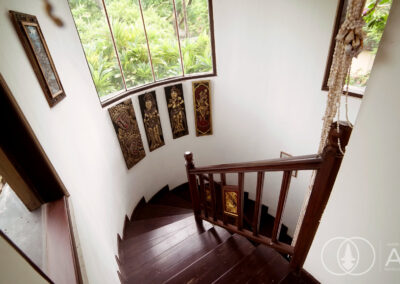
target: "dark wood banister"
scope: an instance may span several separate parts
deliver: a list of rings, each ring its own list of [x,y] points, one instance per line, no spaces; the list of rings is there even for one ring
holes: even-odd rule
[[[185,153],[186,167],[194,213],[197,220],[205,220],[248,238],[254,241],[271,247],[282,253],[288,254],[292,257],[290,263],[293,269],[299,270],[303,266],[331,192],[343,157],[343,152],[348,142],[351,132],[351,126],[346,122],[334,122],[331,127],[327,143],[321,155],[310,155],[243,163],[224,164],[195,168],[193,161],[193,155],[190,151]],[[294,246],[279,242],[278,238],[281,220],[290,184],[291,171],[316,170],[316,175],[297,240]],[[263,188],[265,172],[272,172],[275,171],[284,171],[273,231],[271,239],[258,233],[260,219]],[[236,190],[238,198],[238,208],[237,225],[228,224],[224,213],[222,221],[217,218],[216,205],[217,201],[213,174],[219,174],[221,178],[222,193],[225,188]],[[257,172],[257,184],[253,224],[253,232],[243,228],[243,208],[244,178],[246,172]],[[238,184],[233,186],[226,186],[226,173],[238,173]],[[211,211],[205,204],[205,180],[207,180],[211,194]],[[197,181],[197,176],[200,182],[200,192]],[[339,140],[343,151],[340,150]],[[336,130],[339,123],[339,131]]]
[[[191,174],[218,173],[228,173],[247,172],[270,171],[279,171],[302,170],[310,170],[319,169],[323,161],[321,155],[303,155],[305,156],[300,156],[285,158],[274,159],[258,161],[242,163],[222,164],[203,167],[196,167],[190,171]]]

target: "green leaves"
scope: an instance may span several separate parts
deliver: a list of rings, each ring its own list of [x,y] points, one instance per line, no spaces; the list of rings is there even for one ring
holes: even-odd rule
[[[393,0],[383,0],[379,2],[379,3],[371,13],[367,14],[364,18],[366,25],[364,29],[367,35],[366,39],[364,43],[365,48],[375,54],[379,45],[380,40],[382,36],[387,20],[392,1]],[[376,0],[370,0],[367,6],[369,10],[374,8]]]
[[[99,97],[124,89],[120,72],[109,29],[100,0],[69,0],[70,7],[79,33]],[[110,21],[127,87],[133,87],[153,82],[153,78],[142,20],[137,0],[105,0]],[[156,79],[163,79],[177,76],[182,74],[172,1],[168,0],[142,0],[142,5]],[[212,71],[212,65],[211,46],[209,32],[208,7],[208,0],[176,0],[183,60],[186,74],[191,74]],[[181,20],[185,17],[187,22],[187,32],[182,31]],[[185,16],[182,7],[183,1],[185,1],[186,9]]]

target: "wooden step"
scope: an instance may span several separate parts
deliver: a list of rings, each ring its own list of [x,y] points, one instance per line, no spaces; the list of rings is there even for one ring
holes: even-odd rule
[[[159,205],[145,204],[147,205],[135,211],[134,215],[132,216],[131,220],[141,220],[153,218],[163,217],[167,216],[183,214],[187,214],[193,212],[192,210],[188,209],[181,208],[163,205]]]
[[[195,234],[168,250],[159,255],[155,260],[144,265],[138,270],[131,272],[126,283],[161,283],[178,273],[216,247],[230,238],[231,234],[224,229],[218,227],[214,227],[202,234]]]
[[[193,263],[184,270],[164,283],[211,283],[217,279],[238,262],[255,250],[255,247],[245,238],[235,234],[226,241],[205,255],[197,261]]]
[[[214,282],[221,284],[242,283],[246,283],[256,275],[261,272],[265,270],[272,270],[279,269],[281,268],[276,268],[271,264],[278,264],[279,260],[283,260],[283,266],[288,269],[289,263],[277,252],[273,249],[267,247],[263,245],[259,245],[251,254],[245,257],[239,262],[218,279]],[[270,283],[269,281],[264,283]],[[276,259],[278,261],[275,263]]]
[[[187,182],[186,182],[175,188],[171,191],[171,192],[185,200],[191,203],[192,203],[189,186]]]
[[[184,219],[188,217],[193,216],[193,213],[189,213],[187,214],[183,214],[167,216],[165,217],[153,218],[149,221],[148,219],[142,220],[135,220],[126,223],[126,227],[124,229],[124,236],[127,236],[128,230],[129,232],[129,237],[134,237],[139,235],[156,229],[177,221]]]
[[[174,226],[177,222],[156,230],[157,234],[152,234],[153,231],[140,235],[139,237],[130,239],[122,242],[120,260],[129,271],[138,268],[145,263],[156,258],[161,254],[184,240],[194,234],[200,234],[213,227],[209,222],[203,222],[199,224],[195,222],[193,217],[189,217],[194,220],[189,224],[183,227],[176,227]],[[126,272],[125,270],[120,272]],[[142,241],[137,241],[139,239]]]
[[[280,283],[281,284],[319,284],[321,283],[317,280],[311,275],[303,269],[302,269],[298,272],[292,272],[285,277]]]
[[[263,269],[258,272],[248,283],[258,284],[267,283],[280,283],[292,270],[287,260],[286,260],[280,255],[275,257],[273,261],[268,263],[267,265],[263,267]]]
[[[162,194],[163,195],[158,195],[150,200],[148,204],[154,204],[171,206],[189,209],[192,209],[192,203],[189,202],[169,191]]]
[[[128,234],[131,232],[127,229],[126,239],[121,240],[120,245],[120,250],[131,249],[136,246],[139,247],[144,244],[153,242],[154,244],[158,240],[162,240],[168,236],[175,233],[180,230],[186,228],[187,226],[191,226],[197,228],[199,232],[205,231],[212,225],[207,222],[201,223],[202,227],[197,223],[193,215],[191,215],[185,218],[166,225],[144,233],[139,235],[133,236],[132,237]],[[146,220],[149,222],[151,222],[147,220],[153,220],[151,219]]]

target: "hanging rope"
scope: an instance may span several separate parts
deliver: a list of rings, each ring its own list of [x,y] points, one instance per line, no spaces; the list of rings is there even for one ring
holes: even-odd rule
[[[343,94],[344,86],[347,80],[346,93],[346,118],[348,122],[348,102],[347,98],[348,94],[351,64],[353,57],[357,57],[362,50],[363,44],[364,33],[362,29],[365,23],[363,20],[362,15],[366,0],[349,0],[347,8],[345,20],[341,26],[336,37],[336,41],[330,73],[328,81],[328,90],[327,104],[323,120],[323,125],[318,153],[322,153],[327,141],[328,135],[334,118],[337,114],[337,120],[340,121],[340,111],[341,97]],[[297,238],[306,210],[315,178],[315,170],[312,174],[309,189],[306,194],[293,238],[292,245],[296,243]],[[339,138],[338,143],[340,150],[344,155]],[[339,133],[339,122],[336,129]]]
[[[364,33],[362,29],[365,23],[362,18],[362,11],[365,4],[365,0],[350,0],[348,6],[345,20],[340,28],[336,38],[336,43],[328,83],[328,88],[329,88],[326,108],[322,130],[320,144],[318,152],[321,153],[326,144],[326,142],[330,127],[336,114],[340,112],[338,108],[340,105],[340,100],[343,93],[344,86],[349,74],[353,57],[357,57],[362,50]]]

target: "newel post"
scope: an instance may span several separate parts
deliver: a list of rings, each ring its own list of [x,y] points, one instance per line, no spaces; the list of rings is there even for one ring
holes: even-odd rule
[[[299,233],[294,249],[294,253],[290,263],[293,268],[298,269],[302,268],[310,248],[319,225],[320,220],[324,211],[330,195],[343,158],[342,150],[343,152],[348,143],[352,129],[348,122],[339,121],[332,124],[329,134],[327,143],[321,155],[323,160],[321,167],[318,171],[315,178],[314,183],[306,209],[302,224],[300,228]],[[337,123],[339,123],[339,133],[337,130]],[[340,142],[340,147],[338,141],[338,137]]]
[[[185,152],[184,156],[186,161],[185,166],[186,164],[186,169],[191,197],[194,212],[195,216],[201,215],[200,214],[200,206],[198,192],[197,186],[196,175],[195,174],[191,174],[190,171],[191,170],[195,168],[193,161],[193,154],[190,152]]]

